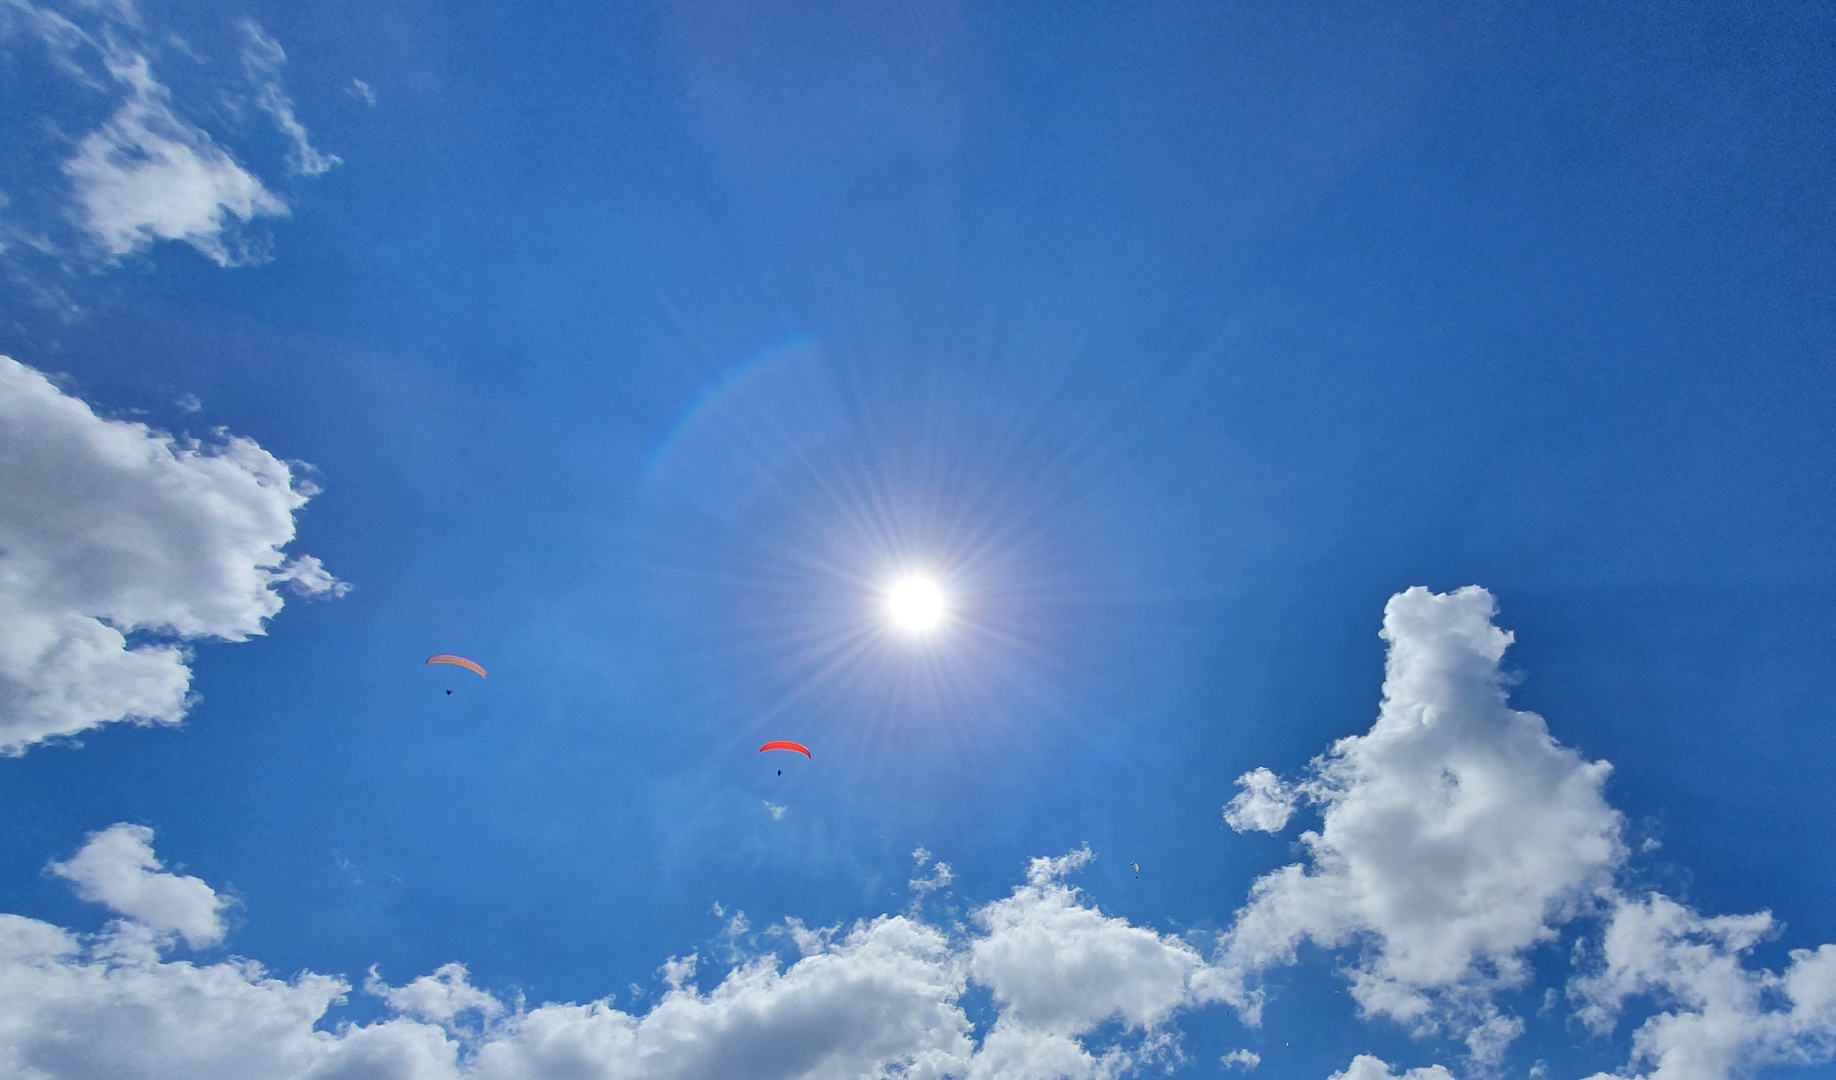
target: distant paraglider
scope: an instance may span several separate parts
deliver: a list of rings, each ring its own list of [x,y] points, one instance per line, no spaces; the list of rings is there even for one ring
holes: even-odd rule
[[[463,668],[474,672],[481,678],[487,678],[485,670],[482,666],[471,660],[461,656],[450,654],[436,654],[425,661],[425,665],[449,665]],[[450,697],[454,691],[450,687],[444,691]]]
[[[801,744],[793,742],[780,740],[768,742],[760,748],[760,753],[777,750],[799,753],[809,759],[810,755],[809,749]],[[783,773],[782,769],[777,769],[777,775],[781,777]]]
[[[1137,862],[1131,862],[1131,866],[1132,866],[1136,877],[1139,877],[1140,869],[1140,864]]]
[[[442,664],[460,667],[471,671],[483,678],[487,678],[485,669],[477,663],[464,657],[450,654],[436,654],[425,661],[426,665]]]

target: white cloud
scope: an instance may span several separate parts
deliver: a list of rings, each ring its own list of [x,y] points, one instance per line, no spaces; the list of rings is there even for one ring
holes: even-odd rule
[[[774,821],[781,821],[787,811],[787,807],[771,803],[769,800],[764,800],[764,806]]]
[[[353,78],[346,90],[347,95],[367,106],[374,107],[377,102],[376,95],[370,85],[360,78]]]
[[[338,156],[319,151],[312,146],[306,129],[295,114],[292,100],[285,91],[279,76],[288,59],[278,41],[269,36],[253,20],[245,20],[242,25],[244,37],[242,60],[247,77],[258,89],[257,105],[275,121],[276,125],[292,144],[287,164],[298,174],[310,177],[321,175],[342,162]]]
[[[1295,792],[1292,786],[1284,783],[1267,767],[1259,767],[1237,778],[1236,785],[1242,789],[1223,810],[1223,819],[1235,832],[1256,831],[1278,833],[1285,827],[1295,807]]]
[[[130,96],[112,118],[80,141],[76,154],[63,164],[63,173],[72,181],[81,211],[80,222],[111,256],[118,257],[147,247],[159,240],[183,240],[223,267],[262,261],[262,255],[239,236],[231,219],[245,223],[259,216],[286,216],[289,207],[213,141],[208,133],[179,117],[171,108],[169,91],[154,78],[144,55],[110,54],[107,67],[116,80],[129,88]]]
[[[270,582],[277,584],[284,582],[297,596],[341,598],[351,590],[350,584],[337,579],[327,571],[316,556],[302,555],[290,559],[274,572]]]
[[[750,928],[749,922],[743,911],[738,911],[728,921],[722,932],[722,936],[728,940],[730,944],[736,943],[738,939],[746,934]]]
[[[946,887],[954,880],[953,870],[948,863],[940,860],[933,865],[931,876],[911,879],[908,883],[909,888],[917,894],[919,898]]]
[[[237,137],[250,104],[267,115],[286,141],[285,166],[288,175],[311,178],[330,170],[340,159],[314,147],[281,78],[287,57],[279,44],[252,22],[242,23],[236,45],[249,89],[229,94],[219,79],[197,77],[217,68],[214,47],[194,44],[143,21],[133,5],[76,0],[0,0],[0,44],[19,37],[34,42],[79,93],[63,94],[51,85],[28,97],[35,125],[45,132],[87,131],[71,151],[62,135],[22,147],[13,194],[20,197],[0,222],[0,267],[38,303],[79,311],[57,283],[86,261],[111,263],[167,240],[184,241],[223,267],[265,262],[267,239],[246,230],[255,219],[288,215],[289,203],[252,169],[223,141]],[[199,125],[215,115],[237,121],[210,133]],[[265,159],[268,147],[247,146]]]
[[[470,986],[468,969],[462,964],[450,963],[439,967],[432,975],[422,976],[401,987],[388,987],[372,967],[365,985],[366,992],[382,998],[389,1008],[405,1016],[451,1029],[459,1016],[470,1013],[485,1021],[503,1014],[505,1010],[501,1002],[488,993]]]
[[[1259,878],[1220,951],[1215,984],[1253,1025],[1264,1002],[1256,976],[1264,964],[1292,963],[1302,940],[1327,948],[1359,947],[1347,967],[1361,1009],[1409,1024],[1418,1032],[1451,1031],[1483,1071],[1497,1064],[1525,1028],[1522,1019],[1498,1011],[1492,993],[1528,982],[1525,954],[1577,918],[1606,918],[1599,955],[1568,987],[1580,1021],[1598,1035],[1612,1031],[1627,998],[1648,997],[1658,1010],[1636,1029],[1628,1073],[1649,1065],[1649,1080],[1727,1080],[1767,1065],[1819,1063],[1836,1055],[1836,945],[1795,951],[1784,974],[1746,968],[1744,953],[1777,929],[1769,914],[1706,918],[1659,894],[1629,901],[1613,880],[1626,859],[1622,818],[1601,795],[1609,768],[1553,741],[1540,717],[1508,707],[1501,661],[1512,636],[1495,626],[1492,596],[1474,586],[1442,596],[1415,587],[1390,599],[1381,636],[1390,643],[1380,716],[1368,733],[1339,740],[1291,790],[1322,808],[1322,828],[1300,837],[1311,859]],[[1251,828],[1284,813],[1278,780],[1247,773],[1232,807]],[[1394,1075],[1380,1059],[1360,1055],[1339,1080],[1384,1080]],[[1449,1077],[1436,1066],[1403,1074],[1417,1080]]]
[[[658,972],[671,991],[678,991],[695,975],[699,962],[699,954],[692,953],[684,959],[671,955]]]
[[[816,930],[784,924],[800,955],[786,967],[775,955],[743,957],[705,993],[692,984],[702,959],[671,957],[661,972],[669,989],[642,1015],[615,1009],[609,999],[528,1007],[471,985],[465,967],[451,963],[397,988],[371,972],[364,989],[382,1000],[385,1015],[373,1024],[325,1024],[326,1012],[351,990],[344,979],[305,973],[287,982],[240,958],[204,967],[164,957],[170,939],[153,928],[176,920],[142,905],[98,935],[84,936],[18,916],[0,916],[0,1001],[0,1055],[18,1075],[88,1080],[123,1075],[162,1078],[498,1080],[591,1076],[603,1080],[684,1080],[744,1075],[766,1080],[853,1080],[858,1077],[1103,1080],[1178,1057],[1173,1035],[1156,1027],[1193,996],[1187,984],[1199,958],[1186,946],[1086,908],[1050,870],[1089,861],[1078,852],[1068,859],[1035,860],[1030,881],[977,917],[986,932],[956,938],[909,916],[896,915]],[[67,867],[99,862],[156,870],[148,831],[120,825],[97,836],[127,840],[128,857],[103,857],[95,838]],[[989,981],[1001,1011],[979,1046],[960,1001],[972,979]],[[1082,1036],[1108,1018],[1137,1029],[1133,1039],[1088,1047]]]
[[[193,949],[220,943],[226,930],[221,914],[228,903],[200,878],[167,873],[151,848],[152,829],[122,822],[100,832],[90,834],[84,847],[68,861],[50,863],[48,871],[73,883],[82,899],[99,903],[154,930],[178,933]]]
[[[1707,918],[1661,895],[1652,894],[1640,901],[1621,900],[1607,925],[1596,970],[1571,982],[1570,994],[1579,1004],[1578,1017],[1598,1035],[1612,1030],[1625,1000],[1639,995],[1655,1000],[1662,1007],[1635,1031],[1631,1065],[1651,1065],[1650,1080],[1721,1080],[1775,1064],[1818,1064],[1836,1056],[1836,945],[1792,951],[1784,974],[1747,968],[1744,954],[1779,929],[1769,913]]]
[[[969,1076],[974,1080],[1105,1080],[1178,1056],[1174,1036],[1164,1028],[1178,1010],[1219,999],[1216,980],[1199,953],[1185,942],[1104,914],[1083,903],[1078,891],[1061,880],[1095,859],[1088,845],[1063,856],[1030,860],[1026,882],[1008,897],[973,910],[971,920],[981,933],[966,946],[969,978],[989,990],[1000,1013],[977,1054]],[[1099,1027],[1112,1022],[1136,1037],[1092,1049],[1084,1039]]]
[[[45,47],[48,58],[67,76],[92,90],[103,90],[105,84],[93,76],[78,58],[81,54],[98,48],[95,38],[66,16],[48,8],[42,8],[22,0],[8,0],[0,9],[0,39],[9,37],[21,26],[35,35]]]
[[[1087,843],[1077,849],[1057,857],[1036,857],[1030,860],[1027,872],[1028,885],[1042,887],[1073,872],[1080,870],[1095,859],[1095,855]]]
[[[968,1080],[1110,1080],[1131,1070],[1137,1063],[1136,1057],[1120,1047],[1110,1047],[1094,1055],[1077,1038],[1015,1023],[1004,1017],[997,1022],[985,1038],[967,1073]]]
[[[1483,1064],[1495,1064],[1501,1061],[1509,1045],[1522,1035],[1526,1025],[1519,1016],[1500,1014],[1495,1008],[1486,1007],[1481,1009],[1476,1020],[1468,1025],[1463,1040],[1472,1059]]]
[[[805,1077],[822,1080],[898,1075],[916,1080],[962,1074],[972,1052],[967,1019],[955,1004],[963,989],[961,972],[942,933],[896,915],[862,924],[781,972],[769,956],[731,971],[711,993],[672,989],[641,1019],[603,1005],[546,1005],[510,1021],[478,1049],[476,1075],[495,1078],[578,1076],[625,1078]]]
[[[970,973],[976,982],[989,988],[1008,1022],[1041,1032],[1066,1036],[1080,1035],[1113,1018],[1132,1030],[1150,1030],[1163,1024],[1177,1008],[1207,1000],[1203,958],[1181,939],[1162,936],[1082,904],[1077,891],[1057,878],[1090,861],[1087,848],[1058,860],[1034,859],[1026,882],[1009,897],[975,910],[973,920],[984,933],[969,946]]]
[[[0,356],[0,611],[0,751],[15,754],[34,743],[123,719],[175,724],[186,713],[190,676],[183,640],[246,640],[284,606],[277,584],[310,594],[338,595],[344,588],[310,555],[287,560],[281,551],[295,536],[294,514],[310,497],[285,464],[249,439],[225,436],[210,446],[184,442],[139,423],[104,419],[30,368]],[[130,631],[166,639],[129,644]]]
[[[399,987],[368,979],[386,1014],[371,1025],[324,1024],[327,1009],[350,989],[344,980],[307,973],[283,983],[244,959],[203,967],[164,958],[180,918],[111,884],[93,893],[129,917],[88,938],[28,919],[0,915],[0,1000],[24,1004],[0,1014],[0,1057],[23,1076],[221,1077],[677,1080],[712,1077],[1107,1080],[1183,1061],[1173,1020],[1183,1010],[1223,998],[1258,1022],[1257,963],[1291,961],[1299,941],[1358,948],[1343,963],[1364,1010],[1459,1036],[1484,1075],[1523,1029],[1490,995],[1527,981],[1523,954],[1572,918],[1605,918],[1598,948],[1581,956],[1569,995],[1593,1032],[1611,1032],[1630,998],[1650,1000],[1623,1075],[1658,1080],[1729,1080],[1770,1064],[1818,1064],[1836,1051],[1836,945],[1794,951],[1782,973],[1748,968],[1746,952],[1778,929],[1769,914],[1707,918],[1659,895],[1626,900],[1609,879],[1622,856],[1619,817],[1599,797],[1606,768],[1554,743],[1538,717],[1507,708],[1499,665],[1510,637],[1492,625],[1491,597],[1473,588],[1441,597],[1414,589],[1391,600],[1384,624],[1391,651],[1382,712],[1369,733],[1338,741],[1294,790],[1322,809],[1321,831],[1302,836],[1311,859],[1259,880],[1212,965],[1185,941],[1101,912],[1064,879],[1095,858],[1089,847],[1029,863],[1024,883],[945,932],[910,913],[810,929],[791,919],[762,933],[796,945],[792,961],[740,950],[746,919],[734,912],[718,953],[732,964],[723,974],[697,953],[670,957],[659,971],[667,988],[648,1011],[614,1009],[612,1000],[533,1006],[470,985],[465,967],[452,963]],[[105,859],[96,839],[56,871],[81,883],[147,876],[186,882],[159,869],[146,831],[116,826],[120,849]],[[1453,1080],[1440,1064],[1405,1070],[1360,1054],[1333,1080]],[[971,986],[987,989],[995,1015],[978,1042],[962,1003]],[[1222,1067],[1259,1066],[1253,1050],[1223,1056]],[[1418,924],[1438,918],[1446,943]],[[1521,820],[1501,823],[1503,799]],[[192,899],[216,895],[198,881]]]
[[[1400,1074],[1395,1073],[1390,1066],[1379,1058],[1369,1055],[1357,1055],[1347,1069],[1333,1074],[1330,1080],[1454,1080],[1452,1075],[1444,1066],[1436,1065],[1410,1069]]]
[[[1623,858],[1620,816],[1601,795],[1609,768],[1553,741],[1541,716],[1509,708],[1500,663],[1511,636],[1493,625],[1494,599],[1476,586],[1440,596],[1418,587],[1397,595],[1386,606],[1382,637],[1390,643],[1380,715],[1368,733],[1339,740],[1296,789],[1322,809],[1322,828],[1301,835],[1311,861],[1282,868],[1257,880],[1229,935],[1222,959],[1227,994],[1253,1023],[1259,1019],[1262,991],[1244,985],[1263,963],[1292,963],[1302,940],[1332,949],[1357,942],[1364,947],[1349,968],[1354,996],[1363,1010],[1428,1030],[1450,1026],[1481,1061],[1495,1061],[1522,1023],[1496,1012],[1491,991],[1526,980],[1525,951],[1556,936],[1555,927],[1610,890],[1611,875]]]
[[[290,981],[274,980],[259,964],[239,959],[206,966],[164,961],[143,928],[124,922],[88,939],[35,920],[0,914],[0,1001],[0,1041],[12,1076],[89,1080],[128,1076],[162,1080],[297,1080],[332,1077],[419,1080],[456,1079],[459,1046],[439,1027],[396,1016],[368,1026],[341,1026],[336,1033],[314,1030],[331,1005],[344,999],[350,987],[340,979],[305,972]]]

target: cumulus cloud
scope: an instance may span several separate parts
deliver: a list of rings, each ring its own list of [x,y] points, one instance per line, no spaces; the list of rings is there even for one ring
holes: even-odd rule
[[[1836,944],[1792,951],[1784,974],[1746,967],[1745,954],[1779,929],[1769,912],[1738,916],[1706,917],[1660,894],[1649,894],[1641,900],[1620,900],[1606,927],[1595,969],[1571,982],[1570,995],[1578,1004],[1577,1016],[1598,1035],[1612,1031],[1625,1001],[1639,995],[1667,1005],[1644,1021],[1634,1034],[1632,1066],[1649,1065],[1651,1080],[1719,1080],[1770,1065],[1822,1063],[1836,1055]]]
[[[844,1078],[896,1075],[918,1078],[960,1075],[972,1051],[967,1020],[955,1002],[963,990],[960,970],[942,933],[897,915],[858,925],[782,971],[770,956],[734,969],[706,995],[691,988],[673,988],[643,1017],[633,1017],[602,1004],[545,1005],[506,1022],[477,1052],[476,1075],[511,1078],[575,1075],[618,1078],[734,1076]]]
[[[984,1041],[971,1077],[1063,1077],[1081,1080],[1116,1076],[1167,1056],[1175,1048],[1163,1027],[1177,1010],[1217,999],[1204,959],[1185,942],[1101,913],[1061,880],[1094,858],[1088,846],[1062,857],[1033,859],[1025,882],[1008,897],[974,910],[971,918],[981,933],[967,948],[969,978],[989,990],[1001,1013]],[[1111,1044],[1093,1052],[1082,1037],[1111,1021],[1142,1036],[1131,1045]]]
[[[782,805],[774,804],[768,800],[764,800],[764,806],[771,817],[773,821],[781,821],[787,811],[787,807]]]
[[[451,1029],[461,1015],[473,1014],[480,1019],[488,1020],[503,1014],[506,1008],[493,995],[469,985],[469,972],[463,964],[449,963],[438,968],[433,974],[420,977],[401,987],[390,987],[380,979],[376,968],[372,967],[365,985],[365,991],[381,998],[389,1008],[405,1016]]]
[[[1088,848],[1069,858],[1033,860],[1027,883],[1009,897],[975,910],[973,920],[983,933],[969,948],[970,973],[1003,1007],[1004,1020],[1057,1035],[1080,1035],[1113,1018],[1129,1029],[1146,1030],[1161,1026],[1176,1009],[1208,998],[1203,958],[1185,942],[1104,914],[1082,902],[1077,890],[1059,879],[1088,860]]]
[[[114,721],[177,723],[187,710],[191,674],[184,643],[202,639],[241,641],[264,632],[264,621],[281,610],[280,584],[306,595],[337,596],[346,589],[313,556],[284,557],[282,550],[295,536],[294,514],[310,497],[288,466],[251,440],[225,435],[209,445],[184,441],[135,422],[104,419],[31,368],[0,356],[0,617],[0,751],[14,755],[36,742]]]
[[[1331,1080],[1454,1080],[1453,1076],[1445,1067],[1437,1065],[1410,1069],[1398,1075],[1385,1061],[1370,1055],[1357,1055],[1347,1069],[1332,1074]]]
[[[1400,1021],[1419,1033],[1442,1031],[1463,1039],[1472,1060],[1483,1070],[1498,1063],[1525,1023],[1495,1006],[1494,994],[1529,982],[1528,952],[1578,920],[1603,920],[1600,943],[1568,988],[1579,1022],[1598,1035],[1612,1032],[1627,999],[1645,997],[1657,1010],[1636,1029],[1627,1074],[1647,1066],[1651,1080],[1726,1080],[1771,1064],[1823,1062],[1836,1055],[1836,945],[1794,951],[1784,973],[1749,969],[1745,953],[1778,929],[1770,914],[1706,917],[1658,893],[1630,900],[1616,881],[1626,859],[1623,818],[1602,796],[1609,768],[1555,742],[1541,717],[1508,707],[1502,659],[1512,635],[1494,625],[1495,602],[1485,590],[1473,586],[1443,595],[1415,587],[1390,599],[1381,635],[1389,644],[1382,704],[1370,732],[1337,741],[1293,786],[1260,769],[1240,777],[1232,825],[1257,829],[1286,816],[1293,797],[1321,807],[1322,827],[1300,837],[1309,859],[1257,879],[1206,977],[1255,1024],[1265,1001],[1258,974],[1265,965],[1293,963],[1299,943],[1357,948],[1343,967],[1362,1012]],[[1383,1080],[1394,1075],[1381,1059],[1361,1055],[1338,1078]],[[1403,1073],[1413,1080],[1449,1077],[1440,1065]]]
[[[1389,648],[1380,714],[1368,733],[1341,739],[1314,763],[1296,792],[1322,808],[1322,826],[1300,837],[1310,859],[1259,878],[1228,936],[1222,959],[1234,999],[1254,1023],[1262,1002],[1261,990],[1248,986],[1260,964],[1294,962],[1296,946],[1307,939],[1323,947],[1362,946],[1349,969],[1354,997],[1365,1013],[1387,1016],[1424,1031],[1450,1026],[1482,1061],[1495,1061],[1522,1023],[1499,1014],[1490,1001],[1494,991],[1526,981],[1525,951],[1556,936],[1556,926],[1606,893],[1623,854],[1621,818],[1601,794],[1609,768],[1553,741],[1541,716],[1508,707],[1500,662],[1512,636],[1493,625],[1494,600],[1483,588],[1471,587],[1441,596],[1416,587],[1389,600],[1381,633]],[[1246,775],[1246,815],[1270,782]]]
[[[1258,831],[1278,833],[1285,827],[1295,808],[1295,792],[1291,785],[1285,784],[1267,767],[1259,767],[1237,778],[1236,785],[1242,789],[1223,810],[1223,819],[1235,832]]]
[[[350,989],[342,980],[306,973],[287,983],[270,977],[259,965],[237,960],[204,966],[163,960],[134,924],[120,924],[93,938],[84,938],[45,923],[12,915],[0,915],[0,999],[9,1003],[0,1013],[0,1041],[11,1071],[22,1076],[53,1076],[82,1080],[116,1076],[286,1078],[308,1076],[343,1063],[360,1067],[349,1075],[381,1077],[393,1065],[400,1076],[439,1076],[438,1067],[453,1061],[453,1049],[439,1028],[413,1024],[352,1029],[339,1036],[313,1031],[313,1024]]]
[[[1836,1053],[1836,945],[1794,950],[1780,972],[1753,967],[1750,950],[1779,931],[1771,915],[1706,916],[1657,893],[1630,898],[1613,879],[1624,857],[1619,816],[1599,797],[1607,768],[1553,742],[1540,718],[1508,707],[1500,665],[1510,636],[1496,627],[1490,595],[1470,588],[1442,596],[1414,589],[1392,598],[1383,626],[1390,656],[1380,715],[1368,733],[1338,741],[1292,789],[1321,810],[1321,828],[1301,837],[1307,860],[1260,878],[1210,962],[1188,942],[1104,913],[1067,880],[1096,857],[1089,847],[1029,862],[1023,883],[944,930],[911,911],[812,929],[790,918],[755,937],[795,945],[794,958],[741,949],[746,920],[735,912],[724,933],[724,973],[698,951],[669,958],[658,971],[665,988],[647,1012],[600,1001],[533,1006],[473,985],[459,963],[392,988],[373,971],[364,986],[385,1009],[374,1023],[325,1025],[326,1011],[351,990],[346,980],[307,973],[282,982],[246,959],[199,967],[165,955],[186,923],[143,886],[147,879],[186,883],[194,916],[215,892],[160,868],[146,830],[107,829],[54,871],[124,916],[99,935],[82,936],[33,920],[0,915],[0,999],[21,1004],[0,1014],[0,1057],[25,1076],[321,1077],[510,1080],[573,1076],[618,1080],[706,1077],[1106,1080],[1183,1062],[1174,1018],[1209,1001],[1232,1001],[1251,1025],[1265,1003],[1256,967],[1291,962],[1301,941],[1337,949],[1363,1012],[1458,1037],[1483,1076],[1524,1028],[1492,995],[1528,982],[1527,953],[1567,923],[1598,924],[1567,987],[1582,1027],[1608,1034],[1628,1011],[1640,1019],[1621,1080],[1732,1080],[1769,1065],[1820,1063]],[[1406,1069],[1360,1054],[1332,1080],[1453,1080],[1442,1064]],[[972,988],[987,991],[993,1019],[979,1028],[964,1008]],[[1223,1068],[1256,1068],[1260,1056],[1240,1049],[1219,1059]],[[935,862],[919,848],[916,871]]]
[[[52,862],[47,868],[50,872],[73,883],[80,898],[100,904],[155,931],[178,933],[193,949],[220,943],[226,930],[221,914],[228,903],[200,878],[167,873],[151,848],[152,829],[122,822],[88,837],[86,845],[67,862]]]
[[[1190,982],[1199,959],[1187,946],[1088,908],[1051,870],[1088,860],[1036,860],[1029,882],[977,914],[978,930],[948,933],[905,914],[810,930],[791,920],[783,927],[799,954],[788,966],[774,954],[743,956],[706,993],[693,984],[701,957],[671,957],[660,970],[667,989],[647,1012],[624,1012],[607,1000],[526,1006],[470,984],[467,970],[456,962],[395,988],[372,969],[363,989],[380,1000],[385,1014],[373,1023],[324,1025],[327,1011],[352,990],[346,979],[308,973],[280,981],[249,959],[202,965],[169,959],[158,926],[175,922],[169,911],[120,901],[124,919],[89,937],[19,916],[0,916],[0,998],[15,1004],[0,1014],[0,1053],[21,1075],[180,1077],[529,1080],[562,1076],[622,1080],[683,1080],[744,1075],[766,1080],[853,1080],[860,1077],[1099,1080],[1178,1056],[1173,1036],[1162,1027],[1178,1006],[1195,1001]],[[156,872],[149,831],[121,825],[99,834],[66,866],[85,879],[92,863]],[[972,982],[990,986],[998,1016],[980,1042],[960,1002]],[[1087,1046],[1088,1032],[1110,1019],[1136,1031],[1135,1037]],[[105,855],[102,837],[122,850]]]
[[[263,253],[239,234],[235,226],[262,216],[286,216],[289,208],[200,128],[179,117],[171,107],[169,91],[153,77],[147,57],[137,54],[110,54],[107,65],[110,74],[129,89],[129,98],[104,125],[84,137],[62,169],[73,185],[83,227],[111,256],[118,257],[150,246],[158,240],[182,240],[223,267],[263,261]]]

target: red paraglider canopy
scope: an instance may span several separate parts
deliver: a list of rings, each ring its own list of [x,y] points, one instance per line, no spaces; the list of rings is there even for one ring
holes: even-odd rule
[[[796,752],[810,759],[811,755],[807,747],[795,742],[781,740],[768,742],[759,748],[761,753],[777,750]]]

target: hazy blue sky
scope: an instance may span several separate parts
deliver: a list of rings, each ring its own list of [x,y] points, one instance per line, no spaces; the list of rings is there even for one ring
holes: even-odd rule
[[[1226,5],[158,3],[2,0],[0,14],[0,384],[0,948],[0,1075],[24,1077],[1062,1077],[1491,1078],[1826,1076],[1836,1044],[1836,577],[1830,471],[1836,460],[1836,8],[1827,3]],[[884,590],[903,572],[932,574],[950,606],[937,632],[913,637],[887,620]],[[476,658],[490,677],[421,662],[442,651]],[[812,759],[756,752],[768,738],[807,743]]]

